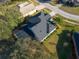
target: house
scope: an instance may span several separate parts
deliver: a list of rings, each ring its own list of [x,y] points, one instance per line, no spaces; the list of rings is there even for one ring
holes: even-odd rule
[[[75,0],[73,1],[75,5],[79,5],[79,0]]]
[[[72,36],[73,46],[73,51],[74,49],[73,53],[74,51],[74,57],[75,55],[76,59],[79,59],[79,32],[74,32]]]
[[[79,0],[59,0],[60,4],[61,3],[67,4],[65,3],[69,4],[67,3],[71,4],[69,5],[74,4],[75,6],[79,5]]]
[[[38,13],[38,14],[34,16],[29,18],[29,20],[25,23],[27,24],[24,24],[21,28],[13,30],[15,31],[13,32],[15,37],[19,39],[21,38],[24,39],[22,38],[27,38],[28,35],[32,37],[33,39],[37,39],[38,41],[43,42],[44,40],[45,39],[53,32],[56,30],[56,26],[54,20],[53,22],[53,18],[52,20],[50,16],[51,15],[45,14],[42,12],[40,13]]]
[[[24,17],[30,15],[31,15],[36,12],[35,7],[31,2],[30,4],[27,2],[23,3],[18,5],[20,11],[23,16]]]
[[[46,2],[50,2],[52,0],[38,0],[38,1],[43,3]]]
[[[11,2],[11,0],[0,0],[0,4],[1,3]]]
[[[79,0],[68,0],[71,2],[76,6],[79,5]]]

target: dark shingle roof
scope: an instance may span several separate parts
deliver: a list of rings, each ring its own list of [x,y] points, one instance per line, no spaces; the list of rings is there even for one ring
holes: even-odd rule
[[[10,1],[12,0],[0,0],[0,3],[5,3]]]
[[[48,24],[47,20],[51,18],[49,17],[51,16],[47,15],[45,17],[44,13],[41,13],[41,15],[37,17],[40,18],[41,22],[37,24],[35,25],[37,26],[34,26],[31,28],[32,30],[35,34],[36,38],[40,41],[42,41],[46,35],[50,32],[55,28],[55,26],[49,23],[48,25],[47,22]],[[49,32],[47,33],[47,29],[49,29]],[[47,28],[47,25],[51,27]]]
[[[44,38],[46,36],[53,30],[55,29],[55,26],[47,20],[50,20],[51,19],[50,15],[47,15],[43,13],[40,13],[35,16],[30,18],[28,22],[26,23],[28,24],[24,26],[19,29],[24,31],[34,38],[35,38],[40,41],[42,41]],[[16,34],[16,33],[15,32],[15,34]]]
[[[75,32],[74,35],[74,39],[76,46],[77,52],[79,57],[79,32]]]

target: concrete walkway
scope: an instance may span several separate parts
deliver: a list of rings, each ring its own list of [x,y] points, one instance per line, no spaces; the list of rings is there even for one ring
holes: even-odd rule
[[[38,5],[38,7],[37,5],[35,9],[37,10],[41,10],[45,8],[45,6],[43,5]]]

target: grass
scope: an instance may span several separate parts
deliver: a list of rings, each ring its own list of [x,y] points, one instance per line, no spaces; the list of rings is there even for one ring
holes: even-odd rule
[[[52,11],[50,10],[46,8],[45,7],[42,11],[47,14],[48,14]]]
[[[67,12],[72,14],[79,15],[79,7],[71,7],[63,6],[59,8]]]
[[[65,18],[63,16],[56,14],[58,16],[62,19],[65,19],[72,22],[79,23],[78,21],[73,20]]]
[[[31,2],[36,6],[40,4],[34,0],[29,0],[29,2]]]
[[[69,24],[65,22],[59,24],[62,27],[58,29],[47,38],[46,41],[44,41],[44,45],[49,53],[50,52],[53,58],[53,59],[59,59],[59,58],[61,59],[62,58],[62,59],[66,59],[68,54],[70,54],[71,51],[70,51],[71,49],[70,46],[72,46],[70,44],[66,47],[66,49],[62,48],[63,47],[63,42],[66,40],[67,41],[67,38],[64,37],[67,37],[66,34],[63,30],[69,30],[69,31],[71,30],[74,29],[75,31],[79,31],[79,26],[75,26],[75,25]],[[11,34],[9,33],[9,28],[12,28],[13,29],[15,26],[17,26],[18,22],[22,22],[23,20],[18,19],[20,17],[20,14],[18,12],[16,12],[16,10],[15,10],[16,8],[15,7],[16,5],[14,4],[14,5],[9,5],[9,6],[6,5],[5,6],[2,6],[0,7],[0,15],[2,15],[5,16],[6,15],[6,17],[8,17],[8,20],[7,20],[9,22],[8,25],[9,25],[9,27],[8,26],[6,28],[5,25],[2,22],[0,23],[1,25],[0,25],[0,29],[1,29],[1,26],[4,26],[4,29],[8,29],[3,33],[2,34],[0,33],[1,37],[7,36],[6,35],[8,35],[7,37],[4,37],[7,38],[9,36],[8,34]],[[49,13],[52,11],[48,10],[48,9],[44,9],[44,12]],[[58,16],[61,17],[61,20],[64,20],[65,18],[62,17],[61,16]],[[15,14],[14,12],[16,12]],[[59,47],[57,48],[57,46]],[[60,50],[58,51],[58,49]],[[11,29],[10,30],[11,31]],[[2,35],[2,34],[4,34]],[[64,40],[62,41],[62,40]],[[70,43],[68,42],[68,43]],[[10,7],[9,6],[10,6]],[[0,31],[1,32],[1,31]],[[59,48],[60,48],[60,49]],[[68,51],[68,52],[67,52]]]
[[[21,17],[20,19],[21,15],[17,7],[17,3],[18,5],[17,1],[15,4],[15,2],[11,4],[0,5],[0,38],[5,39],[7,39],[11,37],[12,31],[18,24],[19,23],[23,21],[22,19],[21,21]],[[2,18],[2,16],[3,16],[3,17]],[[5,17],[5,18],[4,19],[4,17]],[[1,22],[1,20],[2,20],[2,21]]]
[[[44,41],[44,44],[47,48],[51,54],[53,58],[53,59],[57,59],[57,55],[56,48],[57,38],[58,38],[56,34],[56,32],[55,32],[49,36],[50,37],[45,40],[47,41]]]
[[[56,0],[51,0],[50,4],[54,6],[57,4]]]
[[[61,22],[63,23],[57,23],[62,27],[58,29],[47,38],[44,42],[45,47],[47,48],[52,55],[53,57],[53,59],[68,59],[68,58],[71,54],[71,45],[69,41],[70,38],[67,36],[68,31],[74,30],[75,31],[79,31],[79,26],[77,26],[67,23],[63,21]],[[69,45],[65,47],[63,46],[66,41],[68,44]],[[61,18],[61,20],[67,19],[66,20],[68,19],[62,17],[63,16],[60,16]],[[57,16],[58,16],[58,15],[57,14]]]

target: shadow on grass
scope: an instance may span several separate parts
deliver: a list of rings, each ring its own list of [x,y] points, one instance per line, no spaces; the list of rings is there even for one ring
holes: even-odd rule
[[[15,41],[4,40],[0,40],[0,59],[8,59],[9,55],[13,50],[13,47],[15,43]]]
[[[68,33],[69,33],[71,32],[67,30],[63,30],[62,33],[58,34],[59,37],[58,42],[56,47],[58,56],[59,59],[69,59],[71,55],[71,50],[72,50],[71,46],[70,39],[68,35]]]

